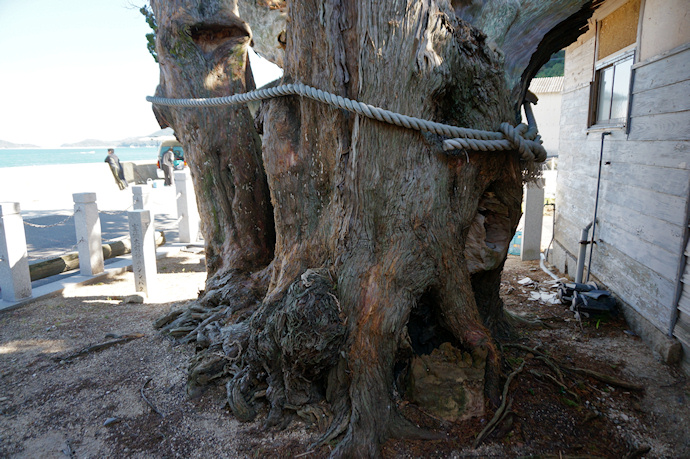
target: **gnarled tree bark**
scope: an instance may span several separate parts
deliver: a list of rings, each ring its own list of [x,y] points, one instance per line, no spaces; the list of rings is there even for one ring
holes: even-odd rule
[[[446,343],[469,354],[476,368],[485,368],[485,393],[493,402],[498,398],[499,356],[493,338],[509,331],[498,292],[501,271],[519,218],[524,173],[534,166],[521,163],[517,152],[445,154],[440,137],[388,125],[296,96],[264,101],[258,125],[263,126],[263,143],[246,108],[155,108],[161,125],[171,125],[188,153],[206,240],[209,276],[206,290],[196,303],[161,320],[158,325],[182,339],[196,342],[199,350],[190,375],[190,392],[216,378],[227,381],[228,401],[238,419],[254,419],[262,394],[270,404],[267,425],[284,425],[294,413],[306,419],[331,419],[322,441],[342,436],[333,456],[358,457],[377,456],[381,444],[394,435],[423,435],[399,413],[395,403],[404,392],[404,371],[415,354],[426,354]],[[585,24],[592,2],[577,0],[554,2],[488,1],[303,1],[290,3],[247,1],[251,7],[287,8],[283,82],[299,82],[400,113],[463,127],[494,130],[503,122],[516,123],[528,82],[545,61]],[[237,2],[216,0],[151,1],[158,24],[157,46],[162,78],[156,95],[174,98],[226,96],[253,89],[246,51],[252,37],[249,25],[239,17]]]

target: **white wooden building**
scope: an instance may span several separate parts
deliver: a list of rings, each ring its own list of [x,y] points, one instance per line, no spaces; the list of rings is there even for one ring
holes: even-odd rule
[[[543,145],[547,152],[548,157],[558,156],[559,145],[561,102],[564,77],[560,76],[556,77],[534,78],[530,83],[528,90],[538,97],[538,102],[532,107],[535,118],[537,122]]]
[[[565,71],[560,131],[555,239],[550,261],[561,271],[574,277],[582,229],[593,221],[598,177],[600,182],[595,239],[590,275],[619,299],[629,326],[668,362],[682,360],[684,369],[690,374],[690,274],[688,233],[690,200],[690,2],[686,0],[607,0],[595,11],[588,30],[566,49]],[[603,164],[599,173],[600,153]]]

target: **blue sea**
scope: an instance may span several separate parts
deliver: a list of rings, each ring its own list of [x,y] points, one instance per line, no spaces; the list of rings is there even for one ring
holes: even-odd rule
[[[84,147],[79,148],[35,149],[0,149],[0,168],[9,167],[67,164],[96,163],[104,162],[107,152],[107,148],[101,147]],[[157,147],[121,147],[115,149],[115,153],[121,161],[157,160]]]

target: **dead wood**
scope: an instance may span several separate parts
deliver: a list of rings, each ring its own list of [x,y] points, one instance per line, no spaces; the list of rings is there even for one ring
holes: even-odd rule
[[[110,334],[106,335],[106,338],[114,338],[109,341],[100,343],[90,346],[70,355],[62,357],[58,356],[53,358],[52,360],[68,362],[78,357],[81,357],[91,353],[101,351],[118,344],[122,344],[145,336],[145,334],[137,333],[138,334],[118,335],[114,335]]]
[[[552,382],[558,388],[563,390],[569,394],[576,399],[579,404],[580,401],[580,396],[566,388],[566,386],[560,382],[554,377],[547,373],[541,373],[534,370],[530,370],[530,373],[540,378],[545,378]]]
[[[631,383],[608,375],[591,370],[587,369],[572,367],[567,367],[563,366],[564,369],[570,371],[581,374],[587,375],[607,384],[627,389],[639,391],[643,391],[646,389],[643,385]]]
[[[161,411],[157,409],[155,405],[145,396],[144,391],[145,388],[151,380],[153,379],[149,377],[142,386],[140,390],[140,393],[142,398],[152,410],[162,418],[164,417],[164,415]]]
[[[523,361],[520,366],[509,375],[504,386],[502,400],[502,402],[491,420],[487,425],[480,433],[477,437],[473,445],[476,449],[484,440],[498,425],[509,411],[512,400],[508,401],[508,392],[510,384],[516,375],[520,373],[524,368],[525,362]]]
[[[519,344],[513,343],[504,344],[504,347],[514,348],[537,354],[537,358],[543,361],[553,369],[558,374],[562,384],[565,385],[562,381],[562,375],[559,368],[568,371],[589,376],[607,384],[631,390],[643,391],[645,389],[643,385],[633,383],[622,380],[615,377],[587,369],[566,366],[557,364],[552,357],[550,357],[534,348]]]
[[[632,449],[629,453],[624,456],[624,459],[635,459],[640,458],[644,456],[651,451],[651,447],[646,445],[643,445],[643,446]]]

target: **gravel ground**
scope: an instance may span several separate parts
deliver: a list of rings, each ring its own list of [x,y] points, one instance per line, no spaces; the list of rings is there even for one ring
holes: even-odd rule
[[[327,457],[329,445],[310,453],[309,445],[319,435],[315,430],[297,422],[285,431],[263,430],[260,421],[242,424],[235,420],[226,408],[223,385],[214,386],[194,400],[186,396],[186,367],[194,352],[193,346],[175,344],[155,331],[151,324],[162,315],[196,297],[206,278],[202,254],[184,253],[158,261],[160,293],[144,304],[125,304],[120,299],[134,293],[132,272],[123,273],[95,285],[81,286],[56,297],[38,301],[0,315],[0,457],[50,458],[55,457]],[[551,350],[554,359],[578,366],[589,366],[646,385],[645,393],[632,393],[584,378],[565,389],[579,393],[580,401],[563,403],[566,398],[554,385],[533,375],[545,371],[533,357],[512,355],[506,360],[525,358],[534,371],[520,373],[512,389],[514,396],[512,425],[502,427],[476,451],[468,446],[487,418],[464,423],[437,423],[409,408],[403,412],[410,417],[421,416],[419,423],[448,434],[448,441],[418,442],[391,440],[384,449],[384,457],[510,457],[539,454],[549,457],[620,457],[645,445],[652,449],[645,457],[690,457],[690,441],[687,427],[689,387],[683,374],[657,360],[638,338],[625,333],[626,325],[618,319],[578,324],[564,307],[529,300],[531,292],[546,286],[547,275],[510,256],[504,275],[503,295],[508,307],[524,315],[539,316],[553,327],[521,330],[523,344]],[[119,339],[124,342],[100,349],[91,346]],[[536,284],[519,284],[528,275]]]

